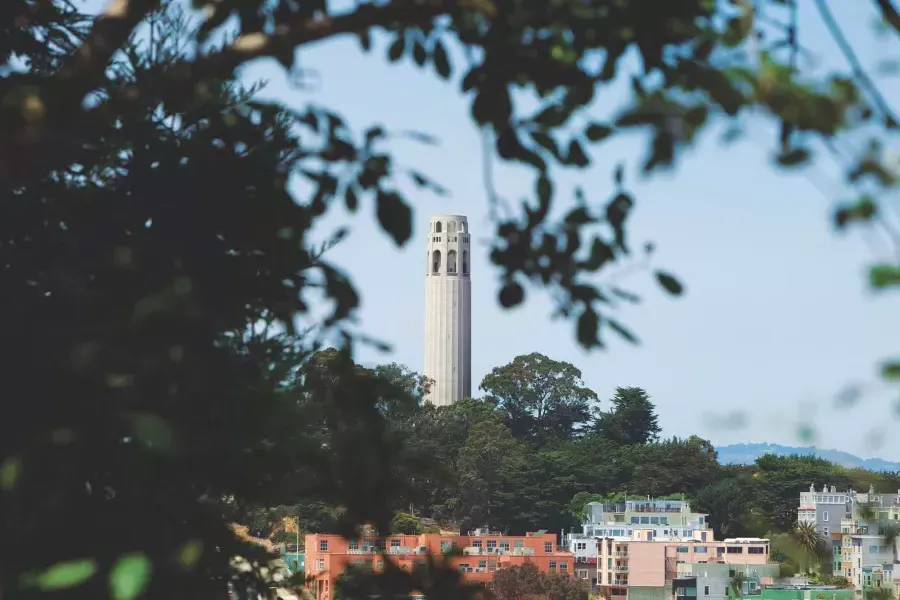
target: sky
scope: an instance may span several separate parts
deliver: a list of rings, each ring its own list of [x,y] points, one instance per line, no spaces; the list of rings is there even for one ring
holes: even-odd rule
[[[686,153],[675,171],[645,179],[638,172],[646,144],[640,135],[594,147],[589,171],[555,173],[559,186],[585,185],[591,201],[600,202],[611,194],[613,169],[621,161],[638,202],[630,224],[631,239],[656,243],[655,266],[674,272],[688,290],[679,300],[666,296],[646,273],[631,274],[621,282],[644,297],[642,304],[618,311],[616,316],[642,339],[638,347],[610,335],[607,350],[586,353],[576,344],[573,323],[550,320],[552,306],[543,290],[529,289],[525,306],[507,311],[497,304],[498,273],[489,261],[486,241],[493,231],[483,182],[479,133],[469,116],[470,99],[461,93],[458,81],[444,82],[410,63],[388,65],[382,43],[369,55],[362,54],[355,39],[343,38],[304,48],[298,55],[301,67],[317,70],[321,80],[313,90],[291,87],[283,70],[271,60],[255,63],[243,72],[246,80],[268,79],[265,94],[299,109],[311,102],[341,113],[358,133],[376,123],[390,130],[422,130],[440,139],[439,146],[423,146],[400,140],[390,145],[400,163],[423,171],[452,192],[446,199],[413,190],[414,238],[399,250],[377,226],[374,204],[366,201],[352,217],[336,205],[320,229],[323,238],[331,228],[347,225],[351,237],[329,253],[330,260],[347,270],[362,293],[359,329],[394,345],[389,355],[365,348],[356,356],[361,363],[399,362],[421,372],[424,355],[424,258],[429,216],[442,213],[467,214],[472,234],[473,387],[493,368],[532,351],[575,364],[606,410],[617,385],[646,388],[657,407],[664,436],[700,435],[716,444],[764,442],[832,448],[900,461],[900,437],[889,434],[898,427],[893,396],[877,387],[877,363],[895,354],[900,333],[896,296],[876,296],[866,289],[866,265],[887,251],[871,235],[834,233],[830,219],[835,201],[852,197],[842,185],[840,167],[826,155],[803,173],[786,173],[773,168],[774,128],[765,120],[750,120],[748,139],[726,147],[712,134]],[[831,1],[836,16],[867,67],[899,47],[896,39],[880,39],[871,32],[875,13],[866,2]],[[810,2],[802,2],[801,41],[824,68],[847,68]],[[495,182],[500,194],[516,202],[532,188],[528,171],[499,168]],[[603,92],[588,113],[601,119],[626,99],[627,87]],[[843,389],[855,384],[867,384],[867,393],[849,409],[839,401]],[[889,99],[900,91],[897,82],[886,79],[879,82]]]

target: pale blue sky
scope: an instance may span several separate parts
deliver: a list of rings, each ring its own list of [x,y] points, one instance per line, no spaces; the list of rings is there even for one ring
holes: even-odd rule
[[[627,280],[645,301],[617,315],[644,340],[637,348],[611,336],[608,350],[587,354],[578,348],[571,323],[549,320],[550,305],[545,295],[531,291],[526,307],[504,312],[496,302],[497,277],[485,251],[473,253],[473,381],[476,385],[487,371],[533,350],[575,364],[603,400],[618,386],[641,386],[654,398],[665,435],[701,435],[718,444],[752,441],[798,444],[798,423],[809,422],[817,429],[813,443],[862,455],[900,460],[900,439],[889,434],[897,426],[890,394],[871,394],[853,409],[836,408],[834,397],[847,383],[876,381],[876,362],[896,351],[900,333],[895,297],[874,298],[865,288],[865,265],[881,250],[862,234],[835,235],[829,222],[833,200],[846,196],[837,164],[825,155],[807,175],[774,171],[769,152],[776,138],[770,124],[754,121],[749,139],[725,148],[711,135],[686,155],[675,173],[641,181],[636,172],[645,148],[641,138],[622,139],[594,150],[595,166],[588,172],[558,174],[560,183],[584,183],[595,201],[608,196],[613,166],[623,160],[639,202],[630,227],[633,239],[657,242],[657,263],[677,274],[688,287],[685,298],[670,300],[642,273]],[[414,192],[414,238],[400,251],[376,226],[373,205],[364,202],[358,215],[349,219],[337,205],[327,225],[350,224],[351,239],[332,251],[331,259],[347,269],[363,293],[361,329],[395,345],[390,356],[366,350],[358,358],[365,363],[397,361],[420,371],[423,363],[424,253],[429,215],[449,212],[467,214],[474,239],[492,234],[482,180],[479,134],[469,118],[469,100],[460,94],[458,83],[446,83],[408,63],[388,65],[381,44],[373,55],[362,55],[355,39],[341,39],[302,50],[300,65],[320,71],[322,84],[314,91],[292,89],[277,64],[261,62],[246,71],[247,78],[264,77],[271,81],[266,92],[297,108],[309,102],[332,107],[360,132],[375,122],[395,130],[418,129],[441,139],[439,148],[398,142],[393,147],[402,163],[419,168],[452,191],[450,199]],[[900,48],[895,40],[877,40],[870,28],[875,12],[861,0],[831,0],[832,8],[867,65]],[[803,2],[801,41],[829,65],[845,68],[810,2]],[[501,170],[496,179],[499,191],[514,201],[530,189],[530,176],[523,171]],[[621,92],[601,93],[595,114],[603,116],[624,98]],[[895,98],[900,87],[887,79],[882,89]],[[743,427],[733,427],[737,413],[745,415]]]

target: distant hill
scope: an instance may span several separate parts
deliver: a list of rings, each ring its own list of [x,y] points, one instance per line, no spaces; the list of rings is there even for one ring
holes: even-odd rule
[[[820,449],[814,446],[798,447],[764,443],[751,443],[747,444],[734,444],[717,447],[719,462],[723,464],[752,464],[758,457],[770,453],[781,455],[807,455],[812,454],[846,467],[860,467],[874,471],[900,471],[900,462],[893,462],[878,458],[861,458],[843,451]]]

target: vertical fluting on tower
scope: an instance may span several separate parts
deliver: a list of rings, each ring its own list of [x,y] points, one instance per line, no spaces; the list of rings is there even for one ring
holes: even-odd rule
[[[461,398],[471,396],[471,264],[470,241],[467,218],[460,215],[440,215],[431,217],[426,256],[425,358],[424,374],[434,382],[427,400],[437,406],[446,406]]]

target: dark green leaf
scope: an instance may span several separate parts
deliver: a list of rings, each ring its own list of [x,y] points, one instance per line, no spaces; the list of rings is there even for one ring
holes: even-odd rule
[[[871,287],[878,289],[882,289],[887,287],[900,285],[900,266],[889,264],[880,264],[870,267],[869,280]]]
[[[412,232],[412,214],[410,208],[397,193],[383,190],[379,190],[376,200],[377,206],[377,218],[383,230],[389,234],[398,246],[402,246],[410,239]]]
[[[887,363],[883,365],[882,370],[882,375],[885,379],[894,380],[900,379],[900,361],[893,361]]]
[[[521,285],[515,282],[509,282],[501,290],[499,294],[499,303],[505,308],[511,308],[520,304],[524,299],[524,290]]]
[[[556,157],[559,158],[559,150],[555,141],[549,134],[539,131],[532,131],[530,134],[535,143],[549,151]]]
[[[553,189],[552,182],[546,174],[541,174],[538,178],[536,184],[536,189],[542,212],[546,212],[550,205],[552,200]]]
[[[631,303],[636,304],[640,302],[641,300],[640,296],[617,287],[612,286],[609,291],[614,295],[621,299]]]
[[[353,185],[348,185],[345,190],[345,204],[348,211],[353,212],[357,211],[358,205],[358,196],[355,190]]]
[[[406,40],[404,32],[400,31],[396,38],[389,47],[388,52],[388,58],[390,62],[397,62],[403,55],[406,49]]]
[[[605,325],[609,327],[627,341],[633,344],[637,344],[640,343],[638,338],[629,330],[613,319],[607,318],[604,321]]]
[[[586,306],[579,317],[577,325],[577,338],[579,342],[584,348],[589,349],[599,345],[598,333],[600,320],[598,315],[591,306]]]
[[[566,163],[579,167],[584,167],[589,164],[589,160],[582,146],[578,140],[573,139],[570,143],[567,150]]]
[[[413,45],[412,52],[414,61],[419,67],[424,66],[427,59],[427,51],[422,41],[417,38],[413,41]]]
[[[446,49],[440,40],[436,40],[432,50],[432,58],[437,74],[444,79],[449,79],[451,72],[451,66],[449,56]]]
[[[585,134],[588,140],[595,142],[601,141],[613,133],[614,129],[610,126],[598,123],[592,123],[585,129]]]
[[[663,271],[656,271],[655,276],[659,284],[669,293],[676,296],[682,295],[684,290],[682,285],[675,277],[668,273]]]
[[[806,163],[810,158],[810,153],[807,149],[798,147],[781,153],[778,155],[777,160],[780,165],[786,167],[791,167],[800,165]]]
[[[371,50],[371,33],[369,29],[365,29],[358,34],[358,39],[361,47],[363,51],[367,52]]]

